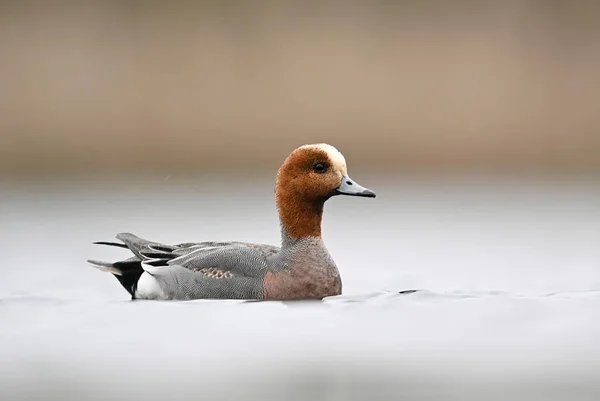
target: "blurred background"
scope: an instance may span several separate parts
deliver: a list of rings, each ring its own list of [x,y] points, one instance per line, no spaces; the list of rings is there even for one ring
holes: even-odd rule
[[[7,399],[323,399],[598,400],[597,373],[600,369],[600,246],[600,3],[595,1],[352,1],[25,1],[0,1],[0,242],[4,261],[0,266],[0,398]],[[320,303],[131,302],[116,280],[86,266],[85,259],[122,259],[124,252],[90,245],[125,230],[164,243],[210,240],[241,240],[278,244],[280,232],[272,195],[276,170],[294,147],[311,142],[329,142],[345,154],[352,178],[377,192],[377,199],[333,199],[326,204],[324,238],[344,278],[344,296]],[[397,293],[406,289],[422,290],[409,296]]]
[[[509,1],[392,1],[201,1],[197,2],[121,1],[2,1],[0,12],[0,75],[3,79],[0,101],[0,171],[7,176],[61,173],[119,174],[125,171],[206,172],[227,169],[239,172],[264,168],[271,172],[292,149],[303,143],[327,141],[339,146],[357,169],[413,170],[534,169],[540,171],[600,170],[600,81],[596,75],[600,68],[600,7],[596,1]]]

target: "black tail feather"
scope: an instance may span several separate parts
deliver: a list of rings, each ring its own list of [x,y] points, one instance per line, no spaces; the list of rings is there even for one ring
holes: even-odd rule
[[[99,242],[93,242],[93,244],[103,245],[112,246],[128,249],[127,245],[121,243],[111,242],[101,241],[97,241]]]
[[[154,266],[166,265],[167,261],[176,257],[172,253],[177,247],[157,243],[146,240],[129,233],[120,233],[115,237],[124,243],[105,241],[93,242],[95,244],[111,246],[128,249],[137,256],[122,261],[118,261],[113,263],[89,260],[87,261],[98,269],[112,273],[118,279],[121,284],[131,295],[134,300],[138,281],[144,271],[141,265],[141,259],[145,263]]]
[[[135,293],[138,281],[144,271],[141,265],[141,262],[136,256],[129,259],[112,263],[92,260],[88,260],[88,262],[98,269],[112,273],[126,290],[130,293],[132,299],[135,299]]]

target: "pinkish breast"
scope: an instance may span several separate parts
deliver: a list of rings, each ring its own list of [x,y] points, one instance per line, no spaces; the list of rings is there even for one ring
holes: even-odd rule
[[[310,299],[320,299],[329,296],[333,296],[341,294],[341,280],[337,269],[306,269],[298,267],[289,270],[278,272],[267,272],[264,277],[263,294],[265,300],[287,300]]]

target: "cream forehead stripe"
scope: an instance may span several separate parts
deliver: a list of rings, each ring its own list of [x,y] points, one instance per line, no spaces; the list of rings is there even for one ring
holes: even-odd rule
[[[340,152],[334,147],[328,144],[321,144],[303,145],[297,149],[318,149],[325,152],[328,156],[331,162],[334,169],[340,171],[343,175],[347,176],[347,168],[345,159],[341,152]]]

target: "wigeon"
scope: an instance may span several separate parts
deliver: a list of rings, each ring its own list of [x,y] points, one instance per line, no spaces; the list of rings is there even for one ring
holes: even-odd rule
[[[207,242],[166,245],[145,240],[128,233],[121,233],[115,237],[124,243],[106,242],[95,242],[99,244],[128,248],[135,256],[125,260],[112,263],[88,260],[94,267],[113,274],[134,299],[173,300],[212,299],[250,299],[273,300],[316,299],[342,294],[342,284],[339,272],[321,237],[321,225],[324,203],[333,196],[340,195],[375,197],[374,192],[359,185],[348,176],[345,158],[336,148],[327,144],[313,144],[299,147],[292,152],[278,171],[275,193],[281,228],[281,247],[241,242]]]

